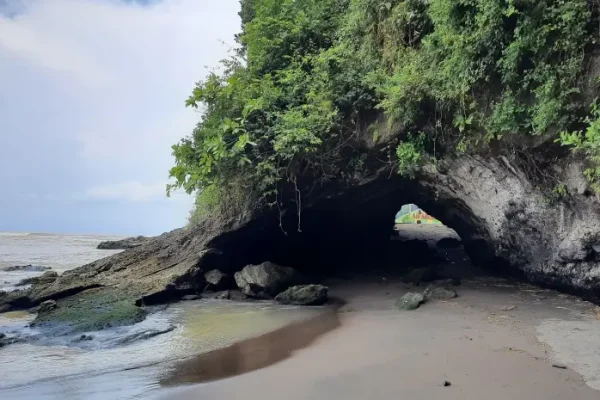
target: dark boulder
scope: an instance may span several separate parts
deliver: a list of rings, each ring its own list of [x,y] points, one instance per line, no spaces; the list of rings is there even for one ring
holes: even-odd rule
[[[290,267],[285,267],[269,262],[265,262],[259,265],[250,265],[235,273],[234,277],[237,285],[243,293],[251,297],[266,298],[272,297],[283,291],[291,286],[297,285],[302,283],[303,279],[299,272]]]
[[[281,304],[306,305],[321,305],[326,303],[328,295],[328,287],[321,285],[316,285],[305,285],[293,286],[289,288],[275,297],[276,301]]]

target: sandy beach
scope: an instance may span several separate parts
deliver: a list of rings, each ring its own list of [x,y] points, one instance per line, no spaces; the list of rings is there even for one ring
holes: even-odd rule
[[[457,289],[461,296],[453,301],[429,303],[412,312],[393,311],[393,300],[407,288],[403,283],[386,281],[356,282],[345,281],[331,282],[333,295],[346,301],[339,314],[339,326],[318,338],[308,347],[290,351],[289,357],[265,368],[227,379],[161,391],[158,399],[320,399],[488,399],[525,399],[530,400],[567,399],[598,399],[600,387],[600,322],[592,305],[575,298],[523,284],[481,278],[465,283]],[[294,335],[270,337],[268,349],[284,347],[295,341]],[[247,357],[257,357],[257,352],[249,352]]]

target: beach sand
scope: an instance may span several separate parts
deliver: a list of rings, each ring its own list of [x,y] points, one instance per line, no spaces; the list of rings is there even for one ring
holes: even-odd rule
[[[600,399],[600,387],[600,324],[594,306],[578,299],[524,284],[512,283],[494,278],[482,278],[466,282],[456,288],[461,297],[451,301],[427,303],[414,312],[393,310],[393,301],[409,288],[404,283],[373,278],[330,282],[333,296],[346,301],[336,318],[336,328],[308,343],[302,342],[309,324],[295,334],[293,329],[275,336],[269,335],[238,351],[230,361],[238,366],[252,363],[257,357],[265,361],[275,354],[272,365],[233,377],[195,385],[173,386],[194,381],[193,362],[180,366],[161,382],[164,388],[156,398],[169,399],[435,399],[487,400],[524,399],[530,400]],[[322,317],[314,322],[312,330],[319,331],[319,326],[333,323]]]

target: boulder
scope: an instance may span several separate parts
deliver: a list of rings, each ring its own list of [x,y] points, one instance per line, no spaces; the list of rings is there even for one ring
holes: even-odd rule
[[[421,293],[409,292],[404,295],[396,300],[395,305],[397,309],[404,310],[414,310],[418,308],[422,304],[426,301],[425,296]]]
[[[276,296],[275,299],[278,303],[284,304],[303,305],[321,305],[326,302],[329,288],[325,286],[312,284],[310,285],[305,285],[293,286]]]
[[[205,273],[204,277],[209,289],[216,291],[225,290],[231,288],[232,284],[232,281],[230,276],[220,271],[220,270],[215,269]]]
[[[301,275],[294,269],[290,267],[285,267],[269,262],[265,262],[259,265],[250,265],[235,273],[234,277],[237,285],[244,294],[253,297],[272,297],[283,291],[291,286],[301,284],[303,279]]]
[[[424,292],[425,300],[450,300],[459,297],[457,293],[454,289],[448,288],[441,286],[429,286]]]
[[[147,237],[141,236],[136,237],[130,237],[125,239],[113,241],[104,241],[98,244],[97,249],[104,250],[124,250],[139,247],[147,242],[152,239]]]

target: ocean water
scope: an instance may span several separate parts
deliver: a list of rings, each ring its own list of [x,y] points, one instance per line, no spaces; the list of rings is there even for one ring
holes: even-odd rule
[[[90,341],[78,341],[78,335],[66,337],[45,337],[43,332],[28,325],[36,316],[23,311],[0,314],[0,332],[9,335],[17,334],[30,339],[27,343],[14,344],[0,349],[0,399],[142,399],[151,398],[174,386],[223,378],[259,368],[288,356],[292,351],[286,347],[278,353],[271,348],[271,336],[265,336],[263,340],[243,342],[301,321],[309,321],[325,312],[324,308],[305,308],[272,304],[268,302],[242,303],[208,300],[198,300],[173,304],[152,314],[144,321],[136,325],[86,333],[94,338]],[[14,290],[17,282],[24,278],[40,275],[44,272],[6,272],[1,268],[17,265],[34,265],[47,266],[60,273],[118,252],[95,249],[99,242],[121,238],[89,235],[64,235],[21,233],[0,233],[0,284],[0,290]],[[169,333],[123,345],[118,343],[125,337],[153,330],[162,330],[174,327]],[[327,324],[326,329],[334,328],[331,324]]]
[[[22,279],[41,275],[43,272],[3,271],[6,267],[25,265],[36,265],[49,267],[60,274],[67,270],[81,266],[93,261],[120,252],[112,250],[97,250],[97,246],[101,241],[122,239],[123,237],[94,235],[72,235],[37,233],[22,233],[0,232],[0,290],[14,290],[14,285]]]

